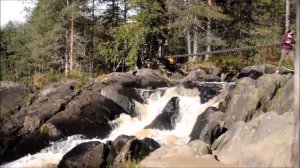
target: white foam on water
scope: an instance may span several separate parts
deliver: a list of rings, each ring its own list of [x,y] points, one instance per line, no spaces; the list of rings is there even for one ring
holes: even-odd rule
[[[108,140],[113,140],[120,135],[133,135],[140,139],[147,137],[152,138],[162,145],[179,144],[186,144],[189,140],[189,134],[190,134],[198,116],[200,114],[209,106],[217,106],[221,95],[217,96],[206,103],[201,104],[198,89],[186,89],[180,85],[179,87],[165,88],[165,92],[163,96],[160,96],[160,90],[151,94],[147,101],[147,104],[143,104],[135,102],[136,111],[140,112],[137,118],[132,118],[128,115],[122,113],[119,118],[111,122],[117,126],[106,139],[86,139],[80,135],[69,136],[66,140],[52,143],[51,146],[42,150],[38,153],[33,155],[28,155],[13,162],[3,165],[5,167],[12,168],[19,167],[17,168],[26,167],[56,167],[63,156],[66,153],[77,145],[84,142],[91,141],[100,141],[105,143]],[[179,110],[180,116],[176,123],[175,130],[165,130],[143,129],[149,124],[158,116],[171,98],[176,96],[179,97]],[[142,93],[148,90],[141,90]]]
[[[51,143],[51,146],[40,151],[40,152],[33,155],[28,154],[28,155],[21,158],[15,161],[9,163],[2,166],[0,167],[15,168],[21,168],[46,167],[56,167],[59,162],[65,153],[66,153],[71,149],[80,144],[84,142],[93,141],[100,141],[100,139],[85,139],[84,136],[80,135],[75,135],[71,136],[68,136],[66,140],[54,142]]]

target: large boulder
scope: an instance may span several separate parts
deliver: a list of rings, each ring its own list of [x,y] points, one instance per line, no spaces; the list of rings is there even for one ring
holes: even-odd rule
[[[122,73],[116,72],[109,74],[102,79],[101,78],[101,83],[108,85],[113,84],[119,84],[127,87],[146,88],[153,88],[153,89],[161,87],[166,87],[173,86],[173,82],[172,82],[165,77],[164,74],[161,73],[157,70],[149,69],[145,68],[147,69],[140,69],[136,71],[126,73]]]
[[[81,91],[79,95],[74,98],[64,109],[52,117],[39,128],[40,132],[48,135],[52,137],[64,137],[76,134],[82,134],[92,138],[96,136],[102,138],[106,137],[112,129],[112,127],[109,122],[115,119],[122,113],[127,113],[125,110],[113,101],[101,95],[102,86],[96,83]]]
[[[155,89],[161,87],[169,87],[174,85],[174,83],[169,80],[165,77],[164,78],[164,74],[160,73],[158,70],[148,69],[140,69],[135,72],[134,71],[134,75],[138,77],[140,79],[141,83],[140,87],[145,88],[150,88]]]
[[[54,141],[75,134],[81,134],[85,135],[89,138],[98,137],[103,138],[107,136],[112,129],[110,122],[118,117],[122,113],[127,113],[120,106],[111,100],[102,96],[100,93],[103,87],[104,86],[98,83],[94,83],[86,86],[81,91],[77,91],[76,86],[73,90],[73,85],[61,85],[49,92],[41,91],[41,97],[36,100],[36,105],[35,103],[23,109],[9,120],[4,123],[4,127],[1,127],[2,133],[1,132],[0,144],[4,146],[1,152],[1,157],[4,161],[16,159],[29,153],[33,154],[39,151],[48,145],[50,141]],[[38,103],[41,105],[40,110],[38,107]],[[67,89],[61,89],[65,87]]]
[[[158,148],[161,146],[157,143],[157,142],[150,138],[144,138],[143,140],[139,140],[135,137],[131,138],[128,138],[128,139],[120,149],[119,147],[119,149],[116,156],[113,161],[112,166],[113,167],[121,168],[122,166],[123,168],[126,163],[126,161],[130,160],[139,161],[143,159]],[[114,145],[113,148],[115,148]]]
[[[9,162],[17,159],[21,157],[29,154],[33,154],[39,151],[49,145],[49,141],[53,141],[58,139],[51,139],[51,137],[46,136],[42,135],[37,131],[25,136],[19,135],[13,136],[1,135],[0,133],[0,164],[5,162]]]
[[[190,141],[193,141],[198,139],[203,141],[206,143],[211,145],[214,141],[216,139],[221,135],[227,131],[227,129],[222,125],[224,125],[223,121],[221,121],[225,113],[219,112],[218,113],[218,109],[214,107],[208,107],[204,112],[199,115],[190,134]]]
[[[200,140],[196,140],[189,143],[190,144],[174,145],[175,144],[163,146],[151,153],[149,157],[145,158],[144,162],[145,161],[152,159],[164,157],[169,157],[181,155],[186,157],[198,155],[199,156],[200,156],[212,153],[211,152],[208,145],[204,142]]]
[[[1,102],[0,107],[0,123],[2,119],[3,121],[4,116],[8,116],[11,115],[20,108],[21,108],[22,104],[27,102],[21,102],[27,100],[23,100],[27,98],[30,99],[30,96],[31,90],[27,87],[26,86],[19,83],[6,81],[0,81],[0,98]]]
[[[1,132],[5,134],[9,135],[21,129],[22,135],[31,132],[35,131],[41,125],[54,115],[60,111],[65,108],[65,107],[79,92],[75,89],[78,81],[68,81],[61,83],[54,83],[49,85],[42,90],[40,92],[37,99],[31,104],[23,108],[18,112],[3,122],[3,124],[1,128]]]
[[[152,129],[168,130],[172,130],[175,128],[176,120],[178,120],[180,116],[179,115],[179,98],[177,97],[172,97],[162,111],[150,124],[145,127],[145,129],[151,128]]]
[[[278,89],[272,100],[268,102],[265,108],[266,108],[266,111],[274,111],[278,113],[278,114],[282,114],[286,112],[293,112],[294,110],[294,78],[292,78],[287,81],[287,82],[283,87],[279,88]]]
[[[60,168],[88,168],[92,167],[103,168],[107,167],[106,159],[108,155],[109,151],[109,148],[104,144],[98,141],[90,141],[92,142],[87,142],[79,144],[63,156],[62,160],[60,162],[57,167]]]
[[[137,101],[141,103],[145,103],[145,101],[138,90],[137,89],[132,87],[127,87],[119,84],[115,84],[113,85],[109,85],[105,87],[101,90],[101,95],[113,101],[121,107],[129,114],[133,116],[136,116],[137,112],[136,113],[134,104],[135,105],[133,101]]]
[[[269,111],[266,109],[269,101],[272,100],[278,89],[284,85],[287,81],[287,77],[277,74],[267,74],[262,76],[256,80],[254,80],[248,77],[243,78],[237,81],[236,85],[227,97],[225,101],[220,104],[220,110],[225,112],[225,117],[226,125],[230,127],[231,124],[237,121],[250,121],[254,117],[258,116],[264,112]]]
[[[188,81],[181,84],[185,89],[193,90],[191,89],[197,89],[199,93],[201,103],[205,103],[207,102],[216,96],[219,95],[222,89],[222,85],[215,83],[206,83],[200,82]]]
[[[125,166],[128,160],[135,161],[139,161],[143,159],[158,148],[161,146],[157,142],[150,138],[146,138],[139,140],[133,136],[121,135],[113,141],[109,141],[105,144],[97,141],[86,142],[78,145],[65,154],[57,167],[111,167],[120,168]]]
[[[228,131],[217,139],[212,146],[213,152],[218,158],[222,163],[229,164],[235,164],[242,167],[291,167],[291,148],[293,136],[293,113],[289,112],[279,115],[274,112],[268,112],[261,115],[247,123],[245,123],[242,121],[238,122]]]
[[[206,71],[205,71],[201,69],[197,69],[197,70],[191,72],[185,77],[180,80],[181,84],[182,82],[193,81],[197,81],[214,82],[220,82],[221,80],[221,78],[214,74],[207,74]],[[213,73],[217,73],[219,72],[215,72]]]
[[[212,155],[210,155],[211,152],[208,146],[205,142],[198,140],[196,140],[189,143],[190,144],[180,145],[173,145],[163,146],[160,148],[151,153],[150,155],[140,162],[141,167],[166,167],[170,168],[179,167],[231,167],[223,165],[215,160]]]
[[[265,74],[272,74],[276,72],[277,71],[277,67],[274,65],[268,64],[264,64],[262,65],[257,65],[245,67],[241,70],[237,76],[237,78],[249,77],[255,80],[259,78],[261,76]],[[283,69],[280,70],[281,74],[287,74],[291,72]]]
[[[101,78],[96,79],[101,81],[100,82],[106,85],[117,84],[115,83],[121,84],[119,83],[124,84],[124,83],[129,84],[134,84],[138,82],[139,82],[139,78],[136,76],[132,74],[128,73],[114,72],[115,73],[111,73],[107,75],[102,75],[104,76],[100,79]]]

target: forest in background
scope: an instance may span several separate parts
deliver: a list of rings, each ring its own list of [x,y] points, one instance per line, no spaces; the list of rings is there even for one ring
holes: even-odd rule
[[[0,31],[1,80],[20,81],[30,79],[35,74],[57,74],[64,75],[79,72],[92,77],[104,73],[108,73],[120,69],[121,65],[126,65],[126,70],[135,68],[138,60],[143,61],[156,62],[165,55],[182,54],[193,54],[202,51],[212,51],[222,49],[277,43],[286,29],[286,15],[289,15],[288,19],[291,27],[295,30],[295,15],[296,9],[295,1],[282,0],[170,0],[35,0],[36,7],[28,10],[27,22],[23,24],[10,22]],[[279,56],[279,49],[262,49],[254,52],[250,51],[241,53],[229,54],[218,57],[223,62],[235,60],[236,64],[256,64],[262,62],[262,58],[272,55]],[[196,62],[213,59],[210,54],[203,57],[192,57],[187,60],[179,60]],[[290,10],[285,10],[289,1]]]

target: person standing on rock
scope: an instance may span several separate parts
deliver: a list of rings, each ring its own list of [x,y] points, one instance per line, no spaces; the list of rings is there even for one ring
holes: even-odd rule
[[[283,61],[286,57],[287,56],[289,56],[292,62],[294,62],[294,54],[292,50],[293,48],[293,44],[295,44],[295,39],[294,41],[293,34],[294,34],[293,30],[289,29],[286,34],[284,34],[281,38],[280,42],[281,52],[281,57],[277,67],[277,71],[275,72],[279,73],[278,72],[281,67],[281,65]]]

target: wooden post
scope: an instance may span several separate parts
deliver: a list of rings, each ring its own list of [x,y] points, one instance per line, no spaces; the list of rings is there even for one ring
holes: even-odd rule
[[[294,127],[294,136],[292,148],[292,157],[291,164],[292,162],[292,167],[297,168],[299,168],[299,122],[300,102],[300,91],[299,87],[300,83],[300,38],[300,0],[297,0],[297,15],[296,22],[297,26],[296,31],[296,50],[294,66],[295,67],[294,80]]]

